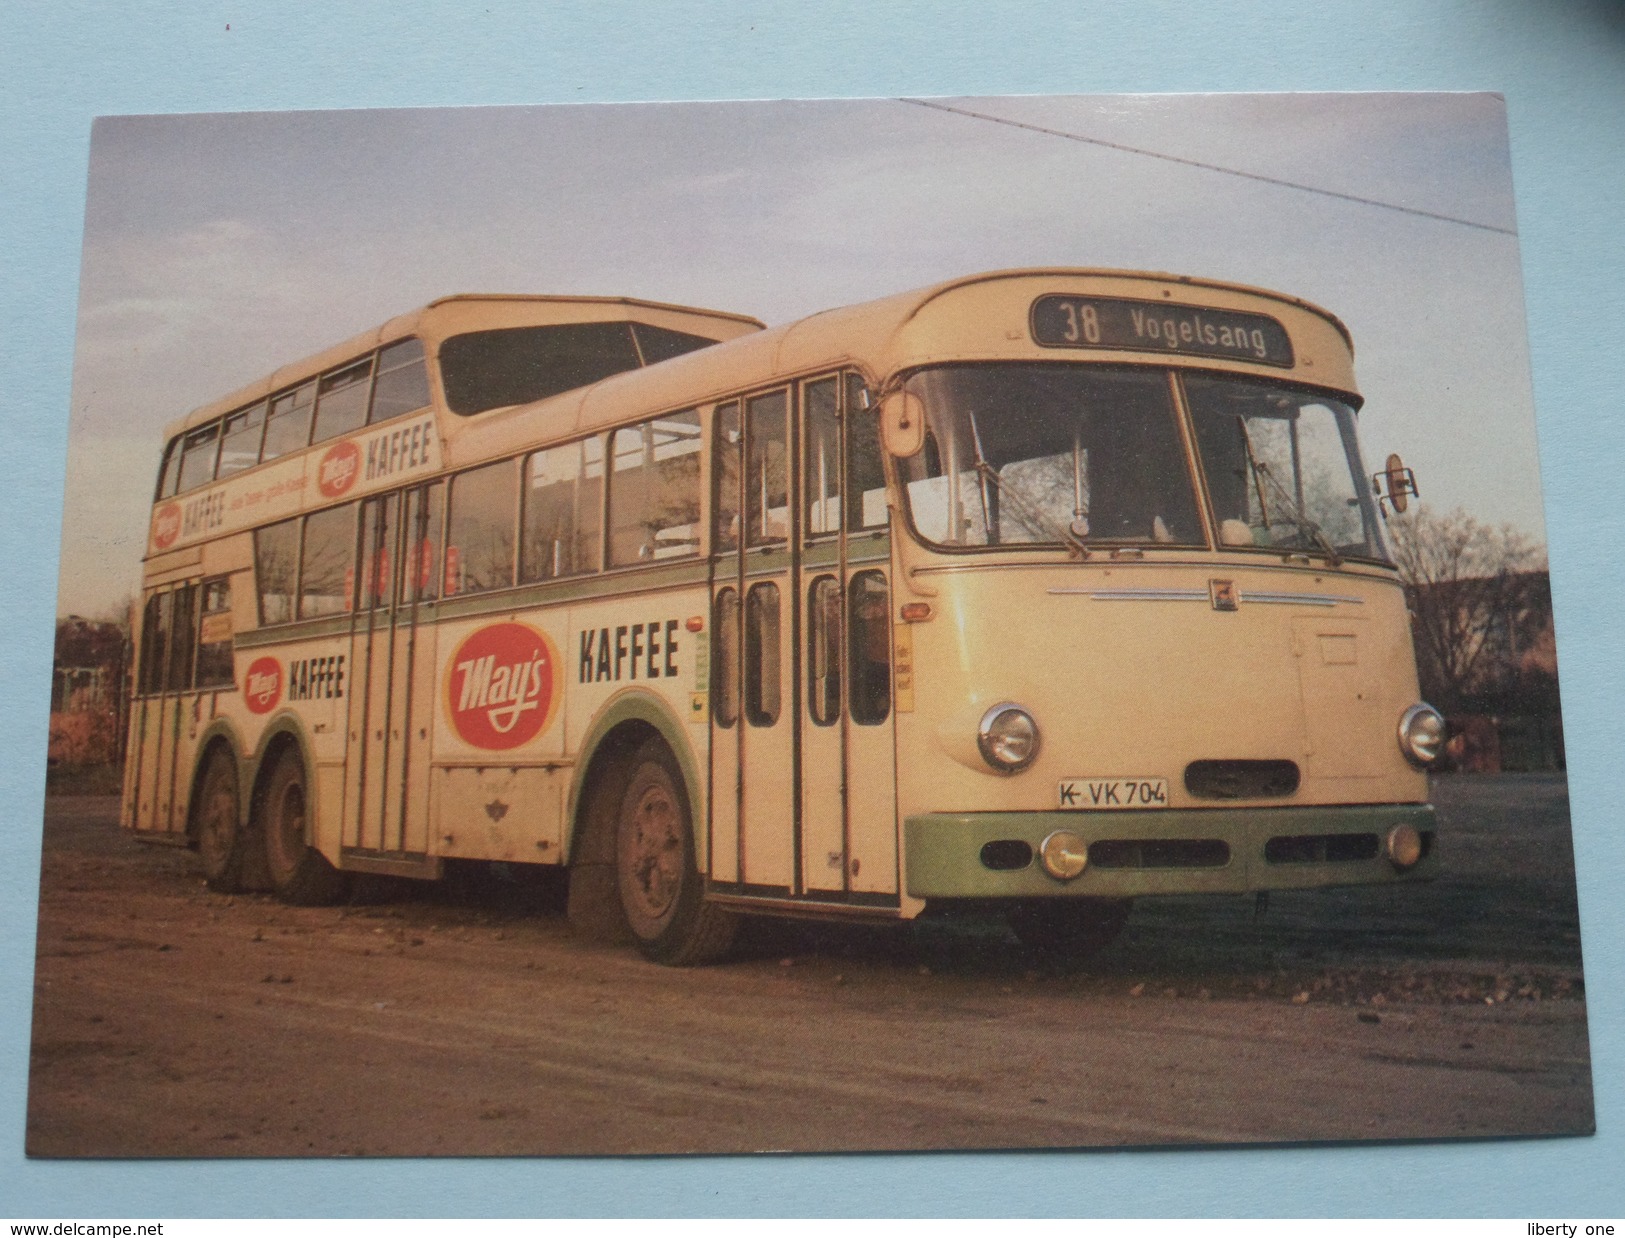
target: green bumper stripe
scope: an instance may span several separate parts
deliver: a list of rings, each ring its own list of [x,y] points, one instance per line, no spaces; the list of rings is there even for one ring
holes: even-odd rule
[[[1161,894],[1240,893],[1427,879],[1438,874],[1436,846],[1413,868],[1401,873],[1387,860],[1381,843],[1394,825],[1409,824],[1425,834],[1434,830],[1434,811],[1428,804],[1112,812],[1061,812],[924,814],[905,820],[906,890],[916,898],[996,898],[1050,896],[1128,897]],[[1209,855],[1215,840],[1228,846],[1228,861],[1221,866],[1181,867],[1172,866],[1112,867],[1092,861],[1080,876],[1068,882],[1049,876],[1036,857],[1043,839],[1057,828],[1071,831],[1089,842],[1206,842]],[[1278,862],[1266,859],[1266,848],[1273,838],[1376,835],[1379,850],[1372,858]],[[1035,856],[1024,868],[996,870],[984,866],[981,855],[984,844],[1008,840],[1026,842]]]

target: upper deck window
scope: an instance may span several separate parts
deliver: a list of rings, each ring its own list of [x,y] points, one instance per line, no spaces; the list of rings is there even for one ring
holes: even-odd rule
[[[214,476],[218,445],[219,423],[213,423],[187,433],[185,437],[177,493],[183,493],[208,483]]]
[[[614,374],[639,368],[650,351],[655,361],[690,349],[679,346],[692,339],[696,348],[712,341],[639,325],[637,341],[629,322],[602,322],[507,328],[468,333],[451,337],[441,345],[439,356],[447,406],[453,413],[466,416],[494,408],[531,402],[594,383]],[[638,342],[646,344],[646,352],[640,356]]]
[[[272,399],[266,426],[261,461],[266,462],[301,449],[309,444],[311,416],[315,387],[315,382],[308,382],[293,390]]]
[[[171,497],[176,493],[182,445],[182,437],[177,437],[170,441],[166,450],[158,484],[158,499]]]
[[[223,432],[217,476],[223,478],[255,465],[259,459],[266,403],[262,401],[248,409],[228,415],[223,422]]]
[[[633,330],[645,365],[650,365],[710,346],[717,342],[710,338],[642,323],[634,323]]]
[[[371,386],[372,357],[329,373],[320,378],[312,441],[318,442],[359,429],[366,423]]]
[[[428,405],[430,398],[422,344],[414,337],[383,348],[378,355],[377,376],[368,422],[374,424],[413,412]]]
[[[969,547],[1103,542],[1154,545],[1205,546],[1166,371],[1048,364],[1000,364],[945,367],[921,372],[909,380],[909,388],[926,403],[927,427],[923,451],[899,463],[914,527],[926,540],[946,546]]]

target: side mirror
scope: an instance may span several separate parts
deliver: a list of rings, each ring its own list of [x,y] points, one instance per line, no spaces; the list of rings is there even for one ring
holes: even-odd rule
[[[1400,456],[1396,453],[1387,458],[1384,471],[1373,475],[1373,493],[1379,498],[1379,507],[1388,504],[1396,514],[1407,511],[1410,496],[1419,496],[1419,491],[1413,471],[1403,465]]]
[[[924,442],[925,420],[925,407],[920,398],[912,393],[900,390],[889,394],[882,400],[880,408],[881,438],[886,451],[895,457],[912,457],[922,449]]]

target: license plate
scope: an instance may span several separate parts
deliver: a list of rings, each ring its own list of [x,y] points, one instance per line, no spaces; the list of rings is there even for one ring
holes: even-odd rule
[[[1168,807],[1168,783],[1164,777],[1081,777],[1062,780],[1059,784],[1059,805],[1060,809],[1091,810],[1154,809]]]

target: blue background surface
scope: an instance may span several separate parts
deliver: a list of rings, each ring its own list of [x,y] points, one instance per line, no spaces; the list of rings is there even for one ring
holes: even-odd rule
[[[59,1219],[101,1216],[808,1214],[1625,1216],[1625,851],[1618,806],[1625,799],[1620,548],[1625,430],[1625,5],[1605,0],[1534,5],[1516,0],[1157,3],[682,3],[315,3],[45,4],[8,5],[0,35],[0,465],[9,475],[0,529],[0,833],[0,1217]],[[113,113],[683,99],[1296,90],[1500,90],[1508,100],[1562,673],[1599,1129],[1595,1138],[1369,1147],[1021,1154],[538,1161],[29,1163],[22,1156],[32,959],[58,535],[90,120]]]

